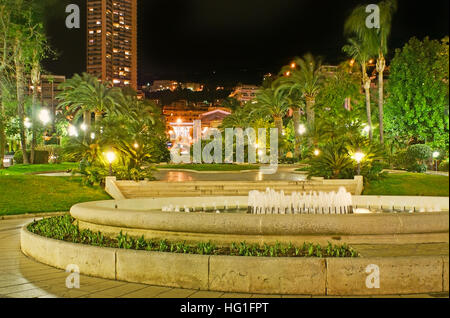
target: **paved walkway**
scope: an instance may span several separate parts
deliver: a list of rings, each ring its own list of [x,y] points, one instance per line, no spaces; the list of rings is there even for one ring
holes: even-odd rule
[[[68,274],[63,271],[37,262],[23,255],[20,249],[20,228],[33,220],[31,219],[0,220],[0,297],[19,298],[138,298],[281,298],[311,298],[311,296],[254,295],[250,294],[236,294],[217,292],[209,292],[175,288],[170,288],[123,282],[84,276],[80,276],[80,289],[67,289],[65,283]],[[396,295],[391,297],[404,298],[416,297],[425,298],[448,297],[448,293],[444,294]]]

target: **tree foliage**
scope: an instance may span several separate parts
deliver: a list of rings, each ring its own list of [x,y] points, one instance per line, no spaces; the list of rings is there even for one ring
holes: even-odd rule
[[[448,109],[449,105],[448,62],[448,40],[441,43],[436,40],[431,40],[427,37],[423,41],[413,38],[401,49],[397,50],[391,66],[385,121],[386,131],[392,136],[405,136],[409,138],[411,143],[426,142],[437,148],[448,149],[449,135],[449,126]]]

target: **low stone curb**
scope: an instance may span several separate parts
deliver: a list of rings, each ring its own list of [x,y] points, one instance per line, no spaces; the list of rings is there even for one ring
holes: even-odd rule
[[[78,265],[81,274],[123,281],[171,287],[227,292],[267,294],[302,294],[335,296],[348,295],[381,295],[448,292],[449,288],[449,256],[354,258],[276,258],[196,255],[153,252],[97,247],[49,239],[29,232],[25,226],[21,231],[21,248],[24,254],[48,265],[63,269],[72,264]],[[379,288],[371,277],[379,271]]]
[[[38,213],[26,214],[10,215],[6,215],[0,216],[0,220],[20,219],[35,218],[46,217],[50,217],[67,215],[70,213],[68,212],[53,212],[49,213]]]

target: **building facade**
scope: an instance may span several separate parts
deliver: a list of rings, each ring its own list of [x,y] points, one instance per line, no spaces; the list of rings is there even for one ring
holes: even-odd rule
[[[256,98],[256,94],[259,89],[261,89],[257,86],[253,85],[240,85],[236,87],[235,87],[233,92],[231,93],[229,97],[237,99],[237,100],[243,104],[247,102],[252,101]]]
[[[103,81],[111,81],[115,86],[122,87],[131,87],[137,91],[137,0],[87,0],[87,72],[96,76]]]

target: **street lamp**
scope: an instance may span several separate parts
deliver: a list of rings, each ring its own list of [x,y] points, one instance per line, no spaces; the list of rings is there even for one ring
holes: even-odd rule
[[[369,134],[369,133],[371,129],[369,125],[365,125],[363,129],[363,133],[368,134]]]
[[[358,151],[353,155],[353,159],[358,163],[357,174],[358,175],[362,174],[361,173],[361,162],[365,156],[365,154],[360,151]]]
[[[69,125],[68,130],[68,132],[69,136],[74,137],[78,137],[78,133],[76,127],[72,125]]]
[[[39,118],[43,124],[44,126],[48,124],[49,123],[51,119],[49,111],[46,109],[42,109],[39,114]]]
[[[436,152],[433,152],[433,158],[435,161],[435,167],[437,173],[438,170],[438,162],[437,158],[441,155],[440,154],[438,151],[434,151]]]
[[[306,133],[306,129],[305,125],[301,124],[300,123],[298,131],[300,135],[302,135]]]
[[[32,127],[32,123],[31,123],[29,118],[25,118],[24,123],[25,128],[29,129],[30,128]]]
[[[113,175],[112,168],[112,163],[116,158],[116,156],[114,152],[111,151],[106,153],[106,157],[109,163],[109,175],[111,176]]]

